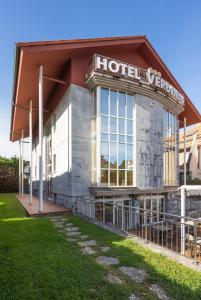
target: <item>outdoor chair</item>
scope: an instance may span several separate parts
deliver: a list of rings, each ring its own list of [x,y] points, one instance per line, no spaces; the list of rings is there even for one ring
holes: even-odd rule
[[[192,257],[198,254],[200,260],[201,254],[201,237],[197,237],[196,242],[194,236],[188,233],[185,236],[188,254],[191,258]],[[195,246],[196,243],[196,248]]]

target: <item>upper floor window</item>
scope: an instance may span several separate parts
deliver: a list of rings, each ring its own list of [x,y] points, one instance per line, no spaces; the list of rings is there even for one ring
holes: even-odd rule
[[[177,165],[178,147],[177,143],[178,139],[178,129],[176,115],[172,113],[172,112],[168,110],[164,110],[164,126],[163,130],[164,136],[164,153],[163,157],[164,161],[163,163],[164,173],[164,186],[172,186],[177,185]]]
[[[134,122],[134,96],[130,94],[123,92],[105,88],[101,88],[100,91],[100,184],[108,186],[133,186],[134,182],[134,171],[133,173],[134,165],[134,128],[133,130]]]

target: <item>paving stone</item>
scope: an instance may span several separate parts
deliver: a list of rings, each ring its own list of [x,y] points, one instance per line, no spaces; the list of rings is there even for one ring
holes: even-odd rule
[[[97,262],[104,265],[115,265],[119,264],[119,260],[117,258],[113,257],[100,256],[96,258],[96,262]]]
[[[72,238],[68,238],[67,241],[72,242],[76,242],[76,239]]]
[[[96,254],[96,251],[94,250],[90,247],[84,247],[86,248],[82,248],[81,251],[83,254],[90,255]]]
[[[94,246],[96,245],[96,241],[94,240],[89,240],[87,241],[79,242],[79,244],[81,247]]]
[[[78,231],[80,229],[76,227],[69,227],[64,229],[69,232]]]
[[[60,219],[53,219],[52,221],[52,219],[50,220],[54,223],[63,223],[64,221]]]
[[[153,284],[149,286],[149,290],[150,290],[157,295],[158,298],[162,300],[170,300],[170,299],[166,294],[163,288],[162,288],[156,284]]]
[[[57,228],[64,228],[66,227],[62,224],[55,224],[54,226]]]
[[[103,247],[100,247],[101,252],[105,252],[103,253],[110,251],[110,247],[106,246],[101,246]]]
[[[129,300],[141,300],[141,299],[133,294],[131,294],[129,298]]]
[[[64,224],[68,227],[70,227],[74,225],[71,223],[68,223]]]
[[[67,235],[71,237],[74,236],[82,235],[80,234],[82,233],[78,231],[74,231],[72,232],[66,232]]]
[[[80,235],[79,238],[83,240],[88,239],[88,235]]]
[[[110,273],[106,275],[108,276],[107,277],[108,281],[114,284],[118,284],[119,285],[123,284],[123,280],[118,277],[117,275]]]
[[[138,268],[122,266],[122,267],[119,268],[120,271],[129,277],[134,281],[140,283],[144,281],[146,276],[147,276],[147,274],[146,270]]]

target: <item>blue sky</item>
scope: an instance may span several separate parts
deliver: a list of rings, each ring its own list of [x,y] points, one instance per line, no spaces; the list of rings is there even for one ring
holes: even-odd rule
[[[117,1],[119,0],[106,0],[97,1],[93,0],[77,1],[60,0],[54,1],[48,0],[10,1],[12,0],[1,1],[0,18],[0,155],[5,155],[9,156],[18,153],[17,145],[9,143],[10,110],[12,87],[15,43],[21,41],[29,41],[59,39],[83,38],[113,36],[134,35],[147,35],[152,44],[173,74],[201,113],[201,36],[200,32],[201,26],[201,1],[175,0],[156,0],[152,1],[148,0],[141,1],[131,0]]]

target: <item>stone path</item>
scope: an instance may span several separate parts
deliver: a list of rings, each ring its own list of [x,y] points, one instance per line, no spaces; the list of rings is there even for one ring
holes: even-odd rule
[[[110,274],[107,274],[107,280],[110,282],[114,284],[121,285],[123,284],[123,280],[116,275],[112,273],[108,273]]]
[[[101,248],[100,246],[100,251],[105,253],[106,252],[110,251],[110,247],[106,246],[102,246]]]
[[[89,240],[87,235],[83,235],[79,230],[79,228],[74,226],[74,224],[70,223],[65,223],[69,220],[60,216],[56,216],[50,218],[56,228],[60,233],[64,233],[68,235],[67,241],[76,243],[77,241],[81,248],[81,252],[85,255],[93,255],[98,254],[96,250],[91,247],[97,246],[97,242],[94,240]],[[145,269],[138,268],[126,266],[119,267],[119,271],[137,283],[143,283],[147,276],[147,273]],[[103,265],[107,266],[118,265],[119,261],[117,257],[101,256],[96,257],[96,262]],[[147,288],[152,292],[161,300],[170,300],[170,299],[162,288],[156,284],[152,284]],[[107,280],[113,284],[122,285],[124,282],[120,277],[111,271],[106,276]],[[101,246],[98,251],[105,253],[110,251],[110,246]],[[133,294],[129,295],[129,300],[140,300],[142,299]]]
[[[81,235],[81,232],[77,231],[74,231],[70,232],[66,232],[68,236],[72,237],[75,236]]]
[[[119,264],[119,260],[117,258],[113,257],[100,256],[96,258],[96,262],[97,262],[104,265],[115,265]]]
[[[77,231],[80,230],[76,227],[68,227],[64,229],[69,232]]]
[[[87,241],[80,242],[78,243],[81,247],[94,246],[96,245],[96,241],[94,240],[89,240]]]
[[[88,237],[87,235],[86,235],[80,235],[80,239],[84,240],[89,238]]]
[[[159,286],[157,284],[153,284],[149,286],[149,290],[150,290],[156,294],[159,299],[164,300],[170,300],[170,299],[166,294],[164,290]]]
[[[142,283],[145,279],[147,275],[147,274],[146,270],[132,267],[123,266],[119,268],[120,272],[124,273],[126,275],[132,280],[138,283]]]
[[[130,295],[129,300],[141,300],[141,299],[133,294],[131,294],[131,297]]]
[[[90,247],[85,247],[81,249],[81,252],[84,254],[89,255],[93,255],[97,253],[97,252]]]

